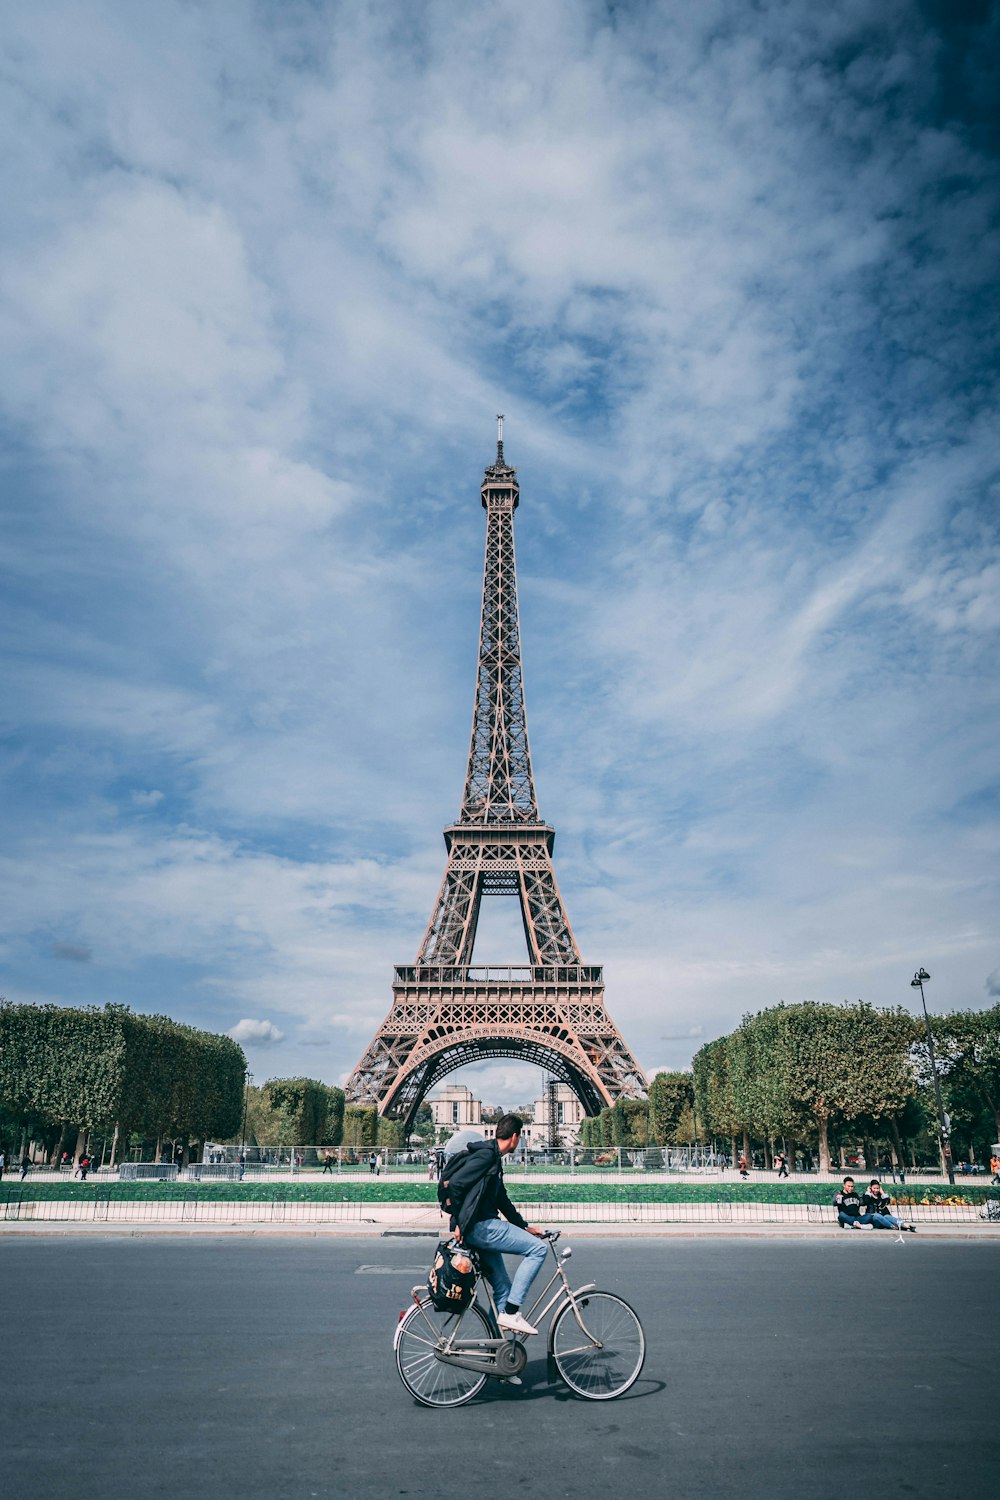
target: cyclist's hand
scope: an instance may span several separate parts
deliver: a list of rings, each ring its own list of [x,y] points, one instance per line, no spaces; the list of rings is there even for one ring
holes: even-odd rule
[[[525,1227],[529,1233],[537,1237],[545,1237],[546,1232],[542,1227],[529,1225]]]

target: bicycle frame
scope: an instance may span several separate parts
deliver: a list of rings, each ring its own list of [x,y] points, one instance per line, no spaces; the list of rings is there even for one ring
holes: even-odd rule
[[[443,1362],[503,1378],[504,1372],[495,1369],[497,1352],[508,1340],[501,1335],[497,1321],[497,1310],[492,1288],[481,1272],[472,1303],[477,1301],[479,1286],[485,1286],[488,1305],[484,1310],[495,1336],[487,1339],[461,1339],[457,1337],[467,1308],[458,1317],[454,1330],[436,1351],[437,1358]],[[556,1315],[568,1304],[573,1306],[575,1320],[592,1347],[601,1347],[600,1342],[591,1335],[584,1322],[576,1299],[595,1289],[597,1283],[588,1283],[574,1290],[569,1283],[563,1258],[556,1251],[557,1236],[547,1240],[555,1262],[555,1271],[525,1314],[529,1321],[542,1319],[555,1311]],[[554,1315],[548,1329],[547,1356],[552,1359],[554,1332],[557,1319]],[[517,1335],[512,1342],[524,1341],[525,1335]],[[558,1281],[559,1285],[546,1302],[548,1295]],[[413,1301],[420,1306],[415,1287]],[[397,1342],[402,1326],[400,1322],[396,1336]],[[428,1329],[436,1333],[428,1319]]]

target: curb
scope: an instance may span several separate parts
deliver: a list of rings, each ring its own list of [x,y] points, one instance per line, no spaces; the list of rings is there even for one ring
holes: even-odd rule
[[[207,1237],[273,1239],[372,1239],[438,1239],[442,1231],[387,1227],[373,1222],[365,1224],[307,1226],[226,1224],[198,1225],[135,1225],[106,1223],[30,1224],[0,1224],[0,1239],[21,1237],[44,1238],[88,1237],[201,1239]],[[825,1223],[813,1226],[676,1224],[642,1225],[583,1224],[576,1226],[560,1226],[564,1239],[663,1239],[785,1240],[851,1243],[857,1238]],[[906,1236],[905,1244],[916,1244],[929,1241],[985,1241],[1000,1244],[1000,1235],[992,1227],[931,1225],[920,1228],[915,1236]],[[877,1231],[872,1235],[862,1235],[861,1244],[873,1239],[898,1244],[898,1237],[891,1231]]]

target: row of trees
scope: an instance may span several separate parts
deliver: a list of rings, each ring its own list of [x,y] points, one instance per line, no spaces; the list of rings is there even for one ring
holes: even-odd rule
[[[768,1164],[777,1141],[791,1153],[798,1146],[817,1155],[821,1170],[830,1171],[833,1142],[848,1140],[865,1146],[866,1160],[873,1160],[882,1144],[904,1161],[904,1144],[933,1150],[937,1126],[929,1055],[923,1023],[902,1009],[881,1009],[860,1003],[842,1006],[813,1003],[781,1005],[745,1017],[738,1029],[702,1047],[693,1060],[693,1073],[661,1073],[651,1082],[648,1101],[622,1101],[583,1123],[581,1144],[594,1147],[681,1144],[700,1138],[728,1140],[733,1155],[759,1145]],[[991,1143],[1000,1140],[1000,1007],[980,1011],[961,1011],[934,1018],[933,1027],[944,1101],[957,1154],[985,1156]]]
[[[191,1028],[163,1016],[135,1015],[126,1005],[78,1008],[0,1003],[0,1128],[9,1151],[30,1139],[40,1141],[49,1156],[58,1160],[64,1150],[78,1151],[88,1131],[115,1131],[111,1159],[121,1159],[131,1135],[179,1140],[227,1139],[240,1129],[246,1060],[242,1050],[231,1038]]]
[[[247,1089],[245,1126],[239,1132],[248,1144],[263,1147],[293,1146],[307,1144],[335,1147],[343,1144],[344,1130],[345,1097],[342,1089],[308,1078],[270,1079],[261,1086],[251,1086]]]
[[[697,1106],[705,1133],[763,1143],[766,1154],[780,1137],[787,1149],[799,1141],[817,1150],[821,1170],[831,1169],[831,1132],[850,1131],[854,1139],[869,1143],[865,1158],[871,1159],[872,1146],[884,1141],[901,1161],[904,1141],[934,1136],[936,1125],[929,1054],[924,1024],[902,1009],[881,1009],[860,1003],[843,1006],[813,1003],[780,1005],[746,1017],[734,1032],[704,1046],[694,1058],[693,1071]],[[1000,1005],[983,1012],[963,1011],[934,1018],[933,1026],[944,1093],[954,1134],[969,1151],[976,1145],[982,1155],[1000,1132]]]
[[[694,1137],[693,1116],[694,1092],[691,1074],[682,1072],[660,1072],[651,1081],[647,1100],[621,1100],[581,1123],[580,1146],[593,1148],[627,1146],[639,1147],[689,1143]]]
[[[849,1121],[867,1138],[891,1136],[898,1155],[902,1157],[901,1123],[918,1100],[917,1022],[902,1009],[883,1010],[861,1003],[849,1006],[804,1003],[774,1007],[744,1018],[737,1030],[702,1047],[693,1061],[696,1101],[705,1132],[733,1140],[742,1137],[745,1150],[753,1140],[763,1141],[766,1153],[779,1138],[793,1149],[796,1142],[816,1143],[821,1171],[830,1171],[830,1129]]]

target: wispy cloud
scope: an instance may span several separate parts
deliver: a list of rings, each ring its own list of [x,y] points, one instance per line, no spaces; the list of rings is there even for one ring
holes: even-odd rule
[[[428,6],[219,8],[56,3],[4,13],[5,236],[0,318],[4,481],[1,764],[10,808],[0,860],[0,941],[7,995],[127,1002],[230,1032],[253,1015],[275,1016],[288,1068],[344,1077],[387,1008],[392,964],[414,956],[441,874],[439,831],[456,813],[467,747],[483,536],[477,482],[499,409],[523,480],[518,540],[527,691],[540,806],[557,828],[559,879],[585,956],[605,963],[610,1009],[642,1059],[682,1065],[696,1044],[758,1004],[799,997],[909,1002],[907,974],[927,963],[939,1004],[978,1004],[1000,957],[996,932],[997,360],[995,104],[986,73],[997,21],[935,20],[905,4],[618,7],[514,0],[497,11]],[[489,1063],[482,1086],[533,1096],[530,1075]],[[502,54],[507,85],[484,113],[481,81]],[[483,941],[514,942],[501,920]]]

